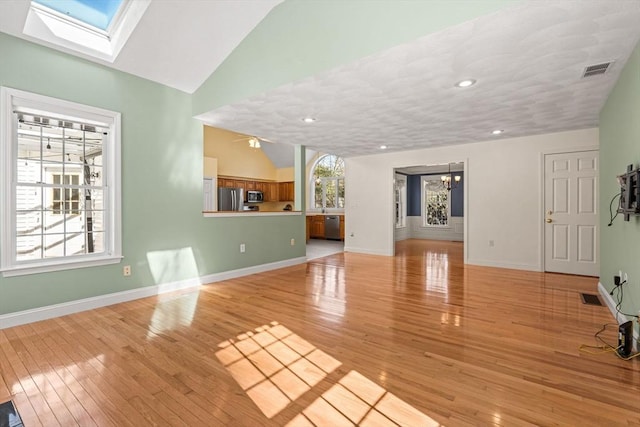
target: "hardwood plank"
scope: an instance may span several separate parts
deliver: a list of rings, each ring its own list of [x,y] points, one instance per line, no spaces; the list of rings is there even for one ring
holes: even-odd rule
[[[449,426],[490,425],[640,425],[640,392],[640,358],[625,362],[611,354],[581,354],[580,344],[594,344],[593,333],[614,320],[606,308],[582,305],[578,292],[596,292],[597,279],[464,265],[462,243],[410,240],[398,243],[395,257],[342,253],[291,267],[203,286],[197,290],[157,296],[0,331],[0,394],[13,399],[26,425],[97,425],[102,426],[207,425],[260,426],[356,424],[366,425],[441,424]],[[613,326],[601,335],[612,344],[618,340]]]

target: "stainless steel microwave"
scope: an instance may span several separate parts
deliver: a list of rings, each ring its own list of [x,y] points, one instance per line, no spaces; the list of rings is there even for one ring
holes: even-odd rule
[[[264,195],[262,191],[258,191],[250,190],[246,192],[247,194],[247,202],[250,203],[260,203],[264,201]]]

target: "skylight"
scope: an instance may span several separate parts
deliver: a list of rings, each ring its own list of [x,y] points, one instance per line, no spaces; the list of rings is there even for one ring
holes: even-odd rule
[[[32,0],[23,31],[25,35],[34,37],[66,50],[69,50],[110,62],[114,62],[124,45],[144,14],[151,0]]]
[[[106,31],[122,4],[124,0],[33,0],[33,1],[65,15],[76,19],[84,23],[102,30]]]

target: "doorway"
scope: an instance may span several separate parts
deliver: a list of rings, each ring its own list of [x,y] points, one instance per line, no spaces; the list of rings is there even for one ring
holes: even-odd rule
[[[450,163],[401,167],[394,169],[393,203],[394,215],[393,233],[395,242],[412,239],[451,241],[465,242],[465,185],[465,162],[452,162]]]
[[[551,272],[591,276],[599,276],[598,208],[598,182],[599,152],[595,150],[577,152],[546,154],[544,161],[544,271]]]

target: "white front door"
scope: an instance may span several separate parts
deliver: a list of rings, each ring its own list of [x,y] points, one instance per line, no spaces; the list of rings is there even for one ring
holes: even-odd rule
[[[599,156],[598,151],[577,152],[545,155],[544,175],[545,179],[544,197],[545,243],[545,271],[582,275],[599,276],[598,208],[598,178]]]

